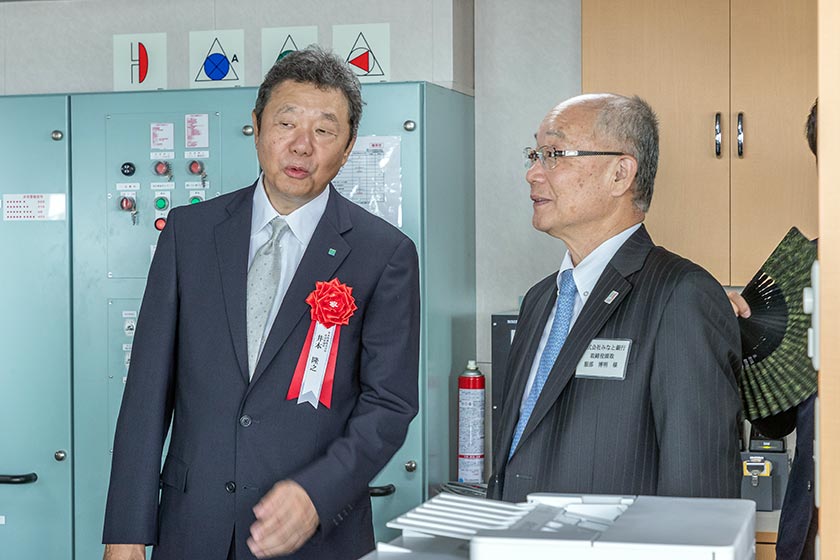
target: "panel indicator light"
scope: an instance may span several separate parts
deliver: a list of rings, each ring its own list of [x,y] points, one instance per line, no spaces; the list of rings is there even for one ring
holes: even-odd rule
[[[156,230],[161,231],[165,228],[166,224],[166,219],[164,218],[157,218],[154,223],[154,226]]]
[[[203,199],[201,197],[197,196],[194,196],[189,199],[190,204],[196,204],[202,202]]]
[[[159,197],[154,200],[155,207],[159,210],[164,210],[167,208],[168,204],[168,200],[164,197]]]
[[[194,160],[189,163],[188,168],[189,172],[194,175],[201,175],[204,170],[204,165],[202,161]]]
[[[169,163],[165,161],[157,161],[154,165],[154,173],[159,176],[169,175],[170,170],[171,168]]]

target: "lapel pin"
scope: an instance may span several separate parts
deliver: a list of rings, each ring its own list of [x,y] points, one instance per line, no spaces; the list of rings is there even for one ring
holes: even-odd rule
[[[611,304],[619,294],[620,293],[614,290],[605,298],[604,302],[607,304]]]
[[[330,248],[328,251],[328,253],[330,256],[334,256],[336,255],[336,251],[334,248]]]

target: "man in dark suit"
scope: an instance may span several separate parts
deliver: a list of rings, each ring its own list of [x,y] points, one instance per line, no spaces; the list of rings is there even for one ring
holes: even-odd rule
[[[341,60],[315,47],[287,55],[269,71],[260,89],[253,114],[256,148],[263,173],[254,185],[197,205],[174,209],[158,243],[140,313],[125,393],[118,421],[104,531],[105,558],[144,558],[144,545],[153,545],[154,560],[261,558],[290,554],[293,559],[356,559],[374,548],[368,485],[402,443],[418,405],[419,291],[417,251],[402,232],[343,198],[329,183],[349,157],[357,133],[362,105],[359,82]],[[161,473],[161,453],[172,419],[171,441]]]
[[[550,492],[732,497],[739,496],[739,399],[736,380],[740,366],[740,343],[737,323],[721,287],[704,269],[654,244],[642,223],[651,200],[658,157],[658,127],[653,110],[641,99],[605,94],[575,97],[555,107],[544,118],[536,135],[536,149],[525,149],[535,228],[563,241],[567,247],[559,270],[531,288],[522,302],[517,329],[506,368],[505,398],[495,439],[493,472],[487,493],[491,498],[520,502],[531,492]]]
[[[814,495],[815,464],[814,458],[815,416],[815,393],[800,403],[777,414],[753,421],[753,425],[765,436],[779,440],[796,430],[795,453],[780,515],[778,534],[775,550],[777,560],[814,560],[816,552],[815,543],[818,530],[818,516]],[[818,101],[814,101],[806,120],[805,134],[811,152],[817,157],[818,129],[817,125]],[[747,318],[752,314],[749,305],[741,295],[730,291],[729,296],[735,314]]]

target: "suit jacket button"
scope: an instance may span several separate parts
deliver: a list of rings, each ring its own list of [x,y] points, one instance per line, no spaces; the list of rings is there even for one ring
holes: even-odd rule
[[[236,490],[236,486],[235,482],[231,481],[228,481],[225,485],[225,490],[229,493],[234,493]]]
[[[246,428],[250,426],[252,422],[252,420],[250,416],[246,414],[242,416],[239,420],[239,422],[242,427],[246,427]]]

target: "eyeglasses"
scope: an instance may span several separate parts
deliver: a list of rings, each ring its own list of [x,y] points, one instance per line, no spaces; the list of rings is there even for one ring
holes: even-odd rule
[[[545,169],[553,169],[557,166],[558,158],[592,156],[614,156],[627,155],[623,152],[609,151],[566,150],[558,150],[548,146],[544,146],[537,148],[528,147],[524,148],[524,164],[526,168],[530,168],[538,159]]]

